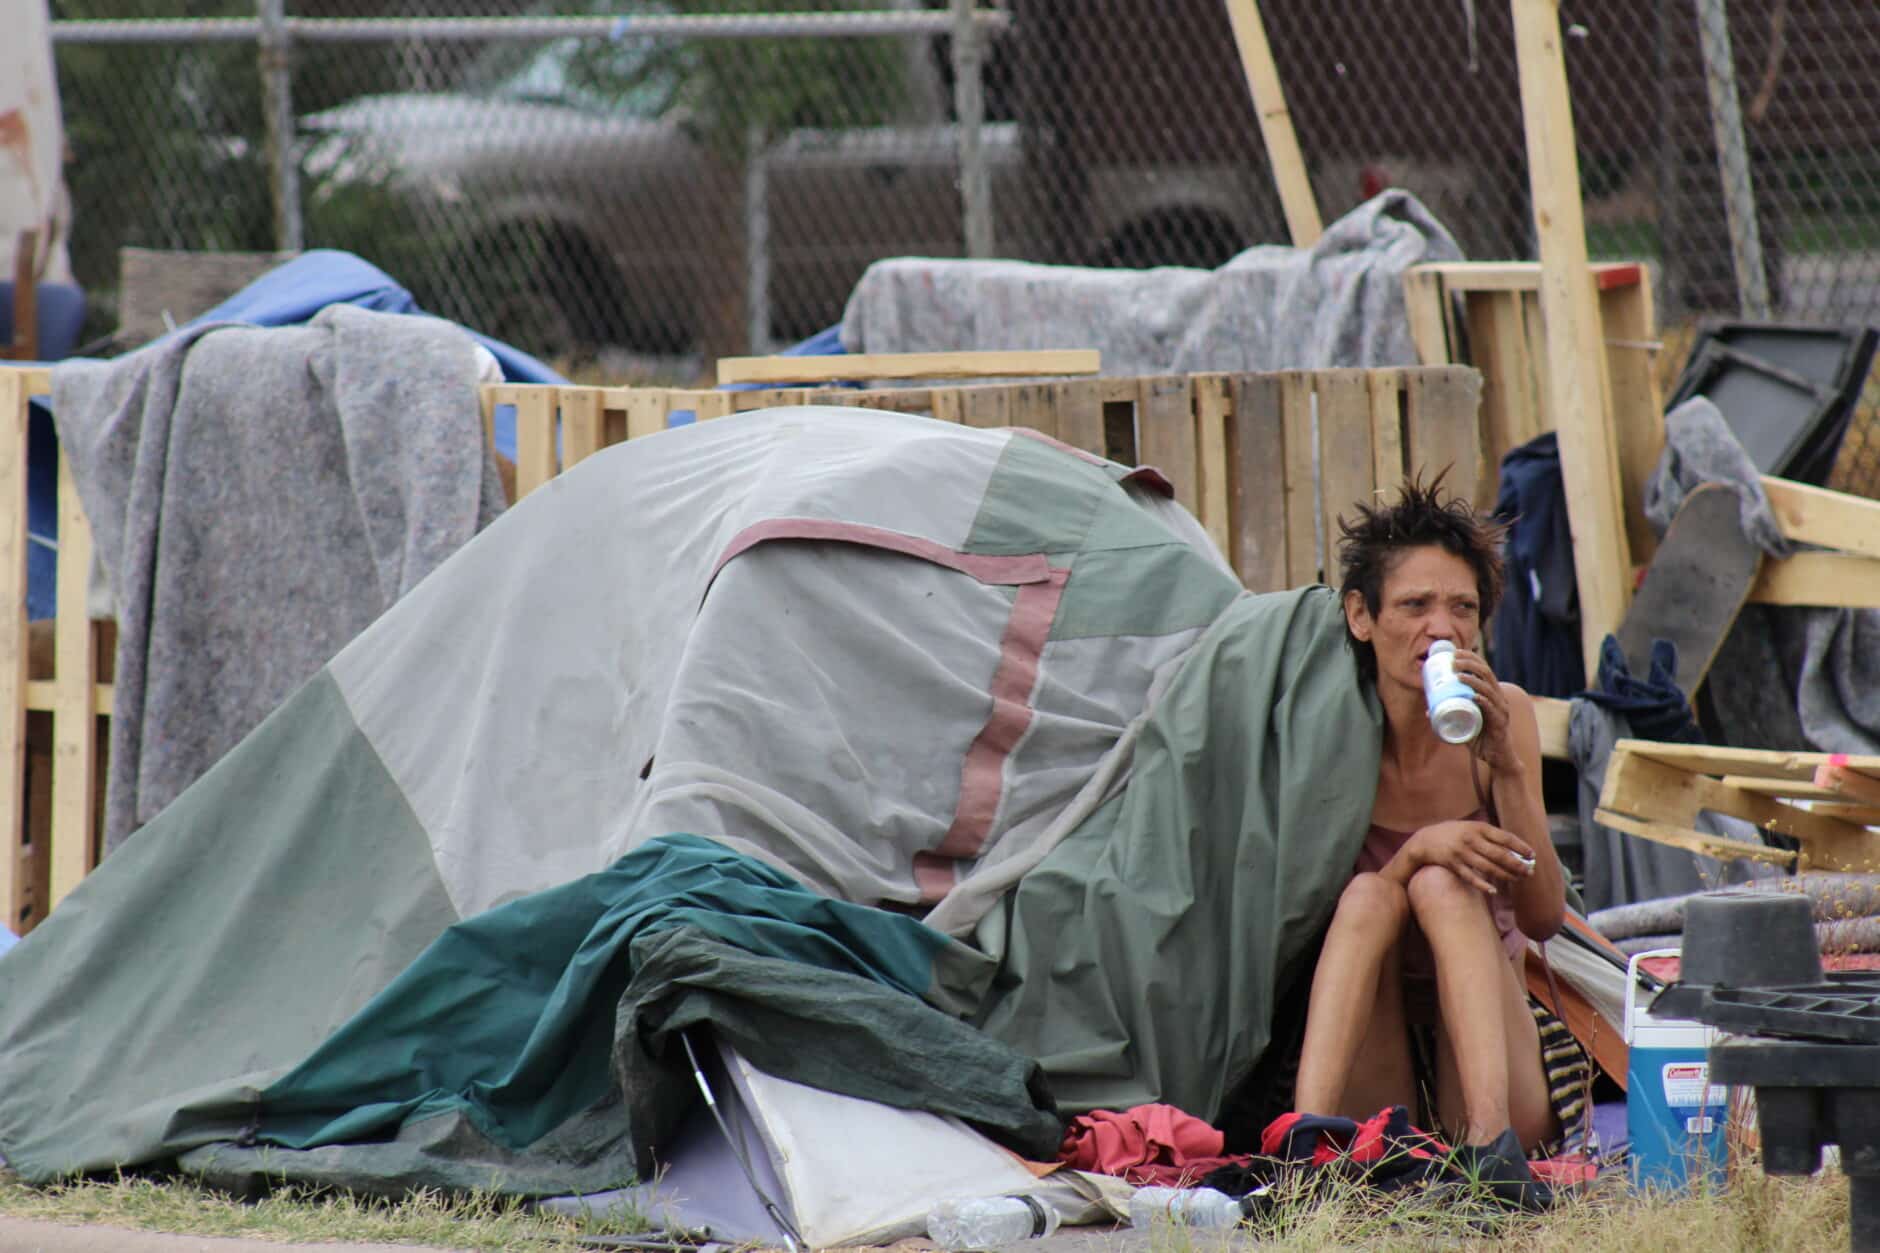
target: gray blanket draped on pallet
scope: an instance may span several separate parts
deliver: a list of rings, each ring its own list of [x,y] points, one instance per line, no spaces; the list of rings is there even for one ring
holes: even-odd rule
[[[1402,275],[1413,264],[1463,259],[1455,240],[1421,203],[1407,192],[1389,190],[1335,221],[1310,249],[1265,245],[1249,249],[1214,271],[1167,267],[1145,270],[1100,269],[1015,262],[896,258],[871,265],[852,293],[842,324],[842,343],[852,353],[1014,349],[1097,348],[1106,374],[1117,375],[1412,365],[1418,360],[1405,313]]]
[[[265,328],[221,324],[192,329],[116,360],[66,362],[52,372],[55,419],[108,577],[119,625],[105,826],[107,848],[115,847],[161,810],[375,618],[502,510],[501,488],[482,436],[473,340],[445,322],[337,306],[299,327]]]

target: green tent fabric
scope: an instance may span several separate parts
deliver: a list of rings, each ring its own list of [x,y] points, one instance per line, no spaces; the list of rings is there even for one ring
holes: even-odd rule
[[[651,1170],[653,1155],[690,1103],[685,1070],[664,1065],[663,1050],[648,1045],[683,1025],[717,1025],[774,1074],[893,1104],[958,1114],[1034,1155],[1050,1155],[1061,1130],[1033,1064],[918,1000],[936,985],[936,964],[954,942],[908,917],[815,895],[765,864],[698,837],[677,834],[640,847],[603,872],[489,911],[451,927],[364,1009],[289,1073],[262,1091],[248,1139],[297,1148],[382,1139],[405,1124],[457,1110],[484,1136],[510,1152],[521,1151],[617,1091],[639,1171]],[[708,963],[658,942],[659,933],[681,928],[716,958]],[[757,979],[736,954],[770,959]],[[837,1054],[856,1064],[831,1068],[825,1059]],[[907,1057],[908,1041],[920,1041],[919,1059]],[[684,992],[687,1006],[663,1004]]]
[[[1044,858],[979,930],[981,946],[1001,959],[1000,980],[979,1020],[989,1033],[1042,1062],[1061,1107],[1073,1112],[1163,1101],[1212,1121],[1263,1054],[1276,1000],[1296,978],[1354,865],[1374,801],[1383,719],[1371,687],[1359,682],[1335,593],[1322,587],[1236,600],[1197,645],[1146,721],[1127,788]]]
[[[1021,432],[978,430],[894,414],[806,408],[744,415],[630,442],[559,475],[450,558],[93,874],[0,963],[0,1153],[27,1179],[172,1161],[234,1177],[305,1178],[382,1191],[429,1185],[535,1192],[604,1189],[641,1169],[692,1093],[673,1068],[674,1033],[708,1026],[759,1067],[872,1100],[955,1115],[1044,1155],[1059,1113],[1163,1099],[1210,1118],[1265,1045],[1268,1015],[1356,857],[1376,775],[1379,715],[1357,680],[1329,590],[1247,596],[1199,527],[1147,479]]]

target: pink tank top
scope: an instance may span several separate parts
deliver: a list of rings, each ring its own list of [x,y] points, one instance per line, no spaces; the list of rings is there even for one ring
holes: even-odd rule
[[[1354,873],[1380,871],[1415,833],[1398,831],[1372,823],[1357,858]],[[1524,951],[1528,939],[1519,929],[1511,897],[1506,886],[1489,897],[1490,913],[1506,953],[1511,960]],[[1434,978],[1434,965],[1427,943],[1419,931],[1407,939],[1403,958],[1405,975],[1421,978]],[[1479,810],[1462,820],[1469,821],[1488,821],[1487,810]]]

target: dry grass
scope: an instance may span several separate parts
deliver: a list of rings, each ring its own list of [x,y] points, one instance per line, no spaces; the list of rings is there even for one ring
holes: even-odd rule
[[[1211,1253],[1254,1246],[1279,1252],[1346,1248],[1390,1251],[1427,1249],[1657,1253],[1669,1249],[1702,1249],[1706,1253],[1807,1253],[1848,1246],[1848,1192],[1845,1178],[1833,1170],[1809,1180],[1770,1179],[1752,1168],[1738,1170],[1730,1188],[1679,1197],[1639,1196],[1615,1178],[1571,1199],[1546,1217],[1512,1217],[1456,1191],[1379,1197],[1345,1184],[1285,1194],[1253,1229],[1230,1233],[1165,1227],[1150,1233],[1148,1253]],[[620,1233],[641,1225],[634,1219],[577,1221],[533,1213],[513,1202],[486,1197],[452,1200],[428,1193],[393,1203],[285,1190],[259,1202],[243,1203],[183,1182],[129,1178],[36,1190],[0,1172],[0,1216],[278,1241],[407,1243],[480,1250],[567,1251],[584,1235]]]
[[[1617,1178],[1564,1201],[1556,1211],[1540,1217],[1511,1216],[1478,1199],[1454,1191],[1380,1197],[1350,1186],[1320,1187],[1314,1194],[1282,1196],[1272,1213],[1256,1223],[1252,1234],[1259,1247],[1278,1251],[1347,1248],[1371,1250],[1512,1250],[1524,1253],[1559,1250],[1575,1253],[1658,1253],[1670,1249],[1701,1249],[1708,1253],[1802,1253],[1848,1246],[1848,1192],[1845,1178],[1836,1171],[1801,1180],[1770,1179],[1751,1169],[1739,1171],[1730,1188],[1677,1197],[1639,1195]],[[1249,1244],[1245,1233],[1199,1232],[1170,1228],[1156,1231],[1150,1253],[1206,1253]]]
[[[285,1188],[257,1201],[241,1201],[181,1179],[161,1181],[140,1175],[35,1188],[0,1170],[0,1216],[75,1225],[129,1228],[204,1236],[236,1237],[285,1243],[323,1242],[431,1245],[458,1250],[501,1250],[522,1253],[566,1253],[580,1236],[630,1233],[646,1226],[636,1214],[573,1220],[534,1211],[516,1200],[485,1195],[454,1198],[423,1191],[397,1202]]]

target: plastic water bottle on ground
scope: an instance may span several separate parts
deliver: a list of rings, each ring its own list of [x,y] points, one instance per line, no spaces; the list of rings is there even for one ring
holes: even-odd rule
[[[1147,1229],[1159,1221],[1188,1227],[1222,1229],[1234,1227],[1247,1216],[1247,1210],[1242,1201],[1210,1188],[1143,1187],[1137,1190],[1129,1202],[1132,1228]]]
[[[1019,1243],[1027,1239],[1048,1236],[1057,1230],[1061,1218],[1050,1205],[1036,1198],[1025,1196],[999,1196],[941,1202],[930,1211],[927,1221],[927,1235],[940,1248],[948,1250],[991,1250]]]

